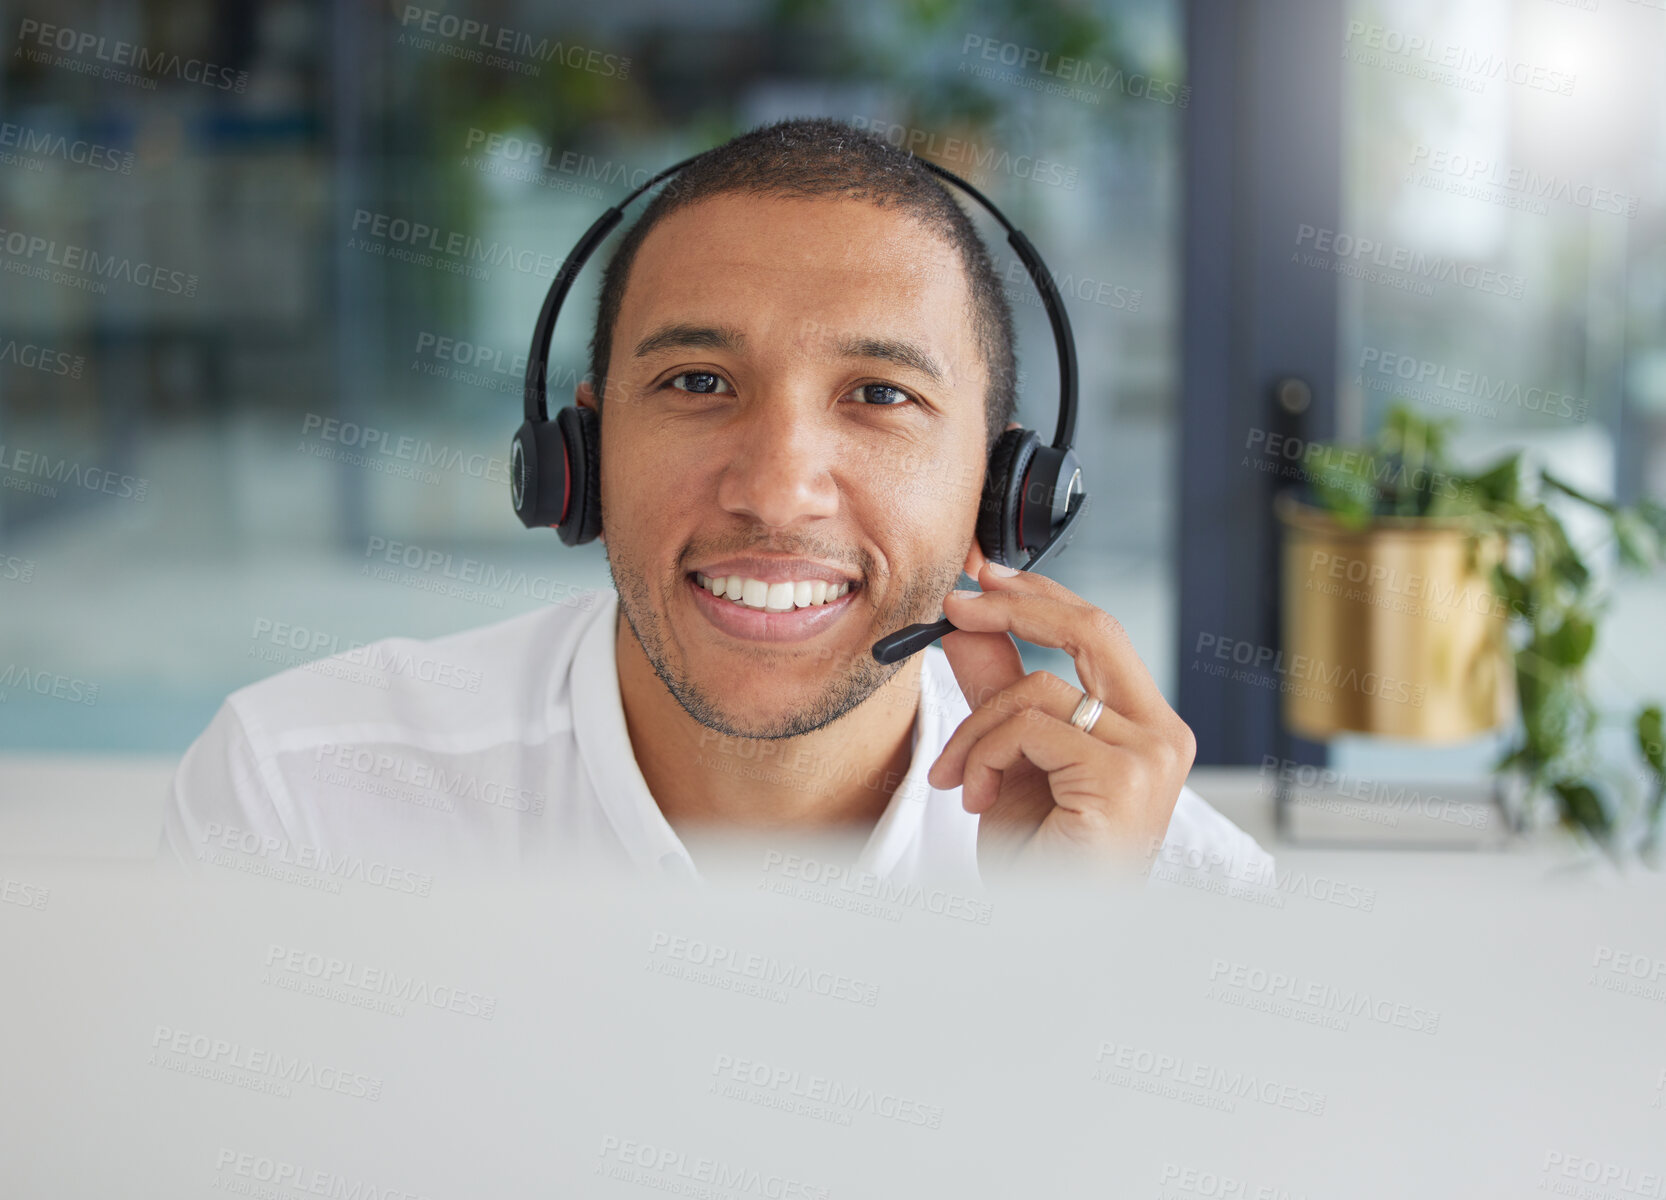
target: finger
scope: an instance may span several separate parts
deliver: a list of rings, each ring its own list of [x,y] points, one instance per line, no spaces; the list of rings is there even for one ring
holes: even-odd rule
[[[953,788],[962,782],[965,757],[981,737],[1009,716],[1028,711],[1037,716],[1061,721],[1067,725],[1083,695],[1082,689],[1050,672],[1036,670],[1005,691],[992,702],[972,712],[951,735],[928,773],[928,781],[937,788]],[[1130,719],[1106,706],[1088,734],[1102,741],[1116,743],[1138,735],[1140,729]]]
[[[1004,690],[1018,683],[1024,676],[1024,667],[1019,647],[1011,636],[1002,632],[973,632],[957,630],[941,638],[942,647],[968,706],[975,710],[990,702]]]
[[[1087,603],[1052,580],[1024,571],[1009,579],[1001,579],[986,567],[983,573],[984,592],[970,597],[951,593],[945,598],[944,613],[962,632],[1009,633],[1037,645],[1059,647],[1071,655],[1083,688],[1113,708],[1132,716],[1166,711],[1167,705],[1120,623],[1109,614]]]
[[[1053,805],[1078,810],[1084,807],[1104,806],[1110,754],[1125,754],[1122,748],[1099,740],[1061,721],[1027,712],[1007,718],[977,742],[967,757],[962,792],[962,806],[970,813],[993,813],[1001,807],[1003,774],[1024,759],[1046,774]]]

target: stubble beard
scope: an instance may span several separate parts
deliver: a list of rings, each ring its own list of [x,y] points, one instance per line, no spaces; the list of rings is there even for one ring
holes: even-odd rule
[[[822,690],[810,703],[771,720],[748,724],[722,705],[720,695],[700,685],[673,661],[661,612],[668,610],[672,593],[664,593],[660,610],[654,607],[646,578],[627,557],[618,563],[604,543],[604,552],[621,611],[656,675],[689,716],[703,726],[729,737],[770,740],[801,736],[832,724],[865,702],[901,669],[905,663],[879,664],[865,645],[850,657],[850,665],[842,671],[837,663]],[[917,622],[935,619],[944,597],[960,577],[960,562],[936,564],[916,574],[878,624],[887,633]],[[683,576],[677,576],[671,587],[683,586]]]

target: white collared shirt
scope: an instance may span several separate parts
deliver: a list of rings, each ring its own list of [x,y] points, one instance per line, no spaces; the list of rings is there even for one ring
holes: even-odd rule
[[[569,861],[701,878],[688,851],[655,802],[637,764],[625,721],[615,657],[618,594],[605,589],[493,624],[434,639],[391,638],[284,671],[233,692],[183,757],[171,787],[162,837],[162,851],[184,865],[206,861],[264,871],[380,870],[429,877],[432,872],[546,873]],[[910,764],[852,868],[900,884],[935,882],[977,888],[977,816],[963,810],[958,788],[935,789],[924,775],[969,710],[943,651],[935,645],[924,651]],[[1270,874],[1271,858],[1245,833],[1185,787],[1167,829],[1164,858],[1229,864],[1243,879]]]

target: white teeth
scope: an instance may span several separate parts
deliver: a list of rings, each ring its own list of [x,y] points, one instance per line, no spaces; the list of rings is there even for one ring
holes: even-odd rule
[[[797,608],[821,605],[845,595],[850,589],[849,581],[834,586],[824,580],[789,581],[772,583],[740,576],[710,576],[696,572],[697,582],[715,596],[729,599],[750,608],[773,612],[787,612]]]
[[[779,582],[769,584],[766,592],[765,607],[771,611],[788,611],[794,607],[794,594],[795,590],[793,582]]]

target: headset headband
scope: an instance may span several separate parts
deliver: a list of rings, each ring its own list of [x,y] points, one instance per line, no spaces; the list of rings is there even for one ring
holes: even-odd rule
[[[545,299],[536,323],[523,386],[524,415],[527,421],[547,422],[546,379],[548,357],[558,314],[574,280],[592,254],[623,218],[623,209],[650,187],[713,151],[704,151],[661,171],[601,214],[578,242],[555,277]],[[1041,295],[1056,341],[1060,379],[1060,402],[1053,447],[1065,451],[1073,446],[1077,409],[1077,364],[1072,331],[1056,285],[1036,249],[988,198],[957,175],[923,158],[915,161],[965,191],[995,217],[1007,233],[1008,240]]]

